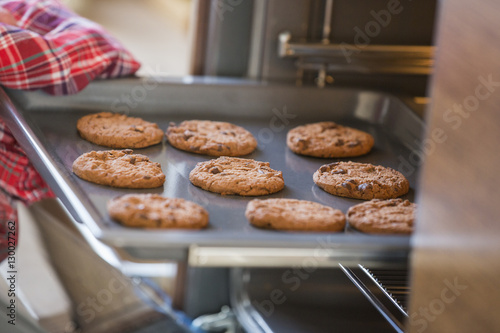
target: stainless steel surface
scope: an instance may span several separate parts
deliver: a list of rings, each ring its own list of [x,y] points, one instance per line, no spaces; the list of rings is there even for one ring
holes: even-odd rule
[[[400,306],[392,300],[383,287],[381,287],[370,275],[363,275],[367,272],[362,268],[357,269],[345,267],[339,263],[341,269],[351,281],[375,308],[393,328],[397,333],[404,333],[404,321],[402,318],[406,319],[407,316],[405,312],[401,313],[397,310],[401,310]],[[382,292],[382,296],[381,298],[380,292]],[[404,317],[400,317],[402,313]]]
[[[226,333],[242,333],[242,332],[234,314],[231,309],[227,306],[223,306],[220,312],[215,314],[210,314],[201,316],[193,320],[192,326],[198,329],[209,332],[218,332],[220,331]]]
[[[312,260],[319,267],[334,267],[338,261],[342,261],[345,265],[354,266],[360,262],[376,267],[381,264],[385,267],[400,267],[405,260],[408,249],[399,248],[395,246],[380,247],[371,252],[360,244],[353,243],[345,245],[331,243],[334,239],[327,235],[318,235],[316,239],[317,243],[315,247],[294,248],[291,243],[288,247],[279,248],[273,247],[247,247],[199,246],[195,245],[190,247],[188,261],[191,266],[216,267],[289,267]]]
[[[326,0],[325,3],[324,17],[323,21],[322,36],[321,43],[325,45],[331,42],[330,38],[331,32],[332,15],[334,0]],[[326,66],[323,64],[319,66],[316,84],[319,88],[325,88],[327,73]],[[300,65],[303,63],[304,59],[301,59],[298,63],[299,65],[297,71],[297,77],[300,78],[301,83],[303,79],[302,77],[304,69]],[[281,42],[281,38],[279,37],[279,38]]]
[[[252,16],[254,1],[233,1],[229,2],[217,0],[201,0],[210,4],[201,5],[209,12],[207,16],[200,15],[202,19],[207,18],[205,30],[197,30],[203,37],[203,58],[202,63],[203,65],[202,72],[195,73],[199,75],[222,76],[242,77],[247,75],[248,70],[251,38],[252,20]]]
[[[219,80],[185,81],[150,81],[130,79],[94,83],[79,95],[57,98],[37,93],[8,92],[15,101],[15,107],[4,98],[1,113],[36,166],[77,221],[85,223],[97,238],[140,259],[167,259],[186,260],[191,246],[190,263],[194,265],[245,265],[298,264],[311,256],[323,265],[336,266],[339,260],[370,264],[406,261],[409,249],[409,236],[378,236],[362,234],[348,227],[342,233],[291,233],[257,229],[250,226],[244,216],[245,207],[250,198],[220,195],[202,190],[190,184],[187,176],[196,163],[210,158],[177,150],[165,143],[135,151],[147,155],[154,161],[160,162],[167,179],[163,187],[151,190],[132,190],[111,188],[86,182],[72,174],[71,165],[79,155],[88,151],[107,149],[82,140],[74,129],[78,118],[91,112],[103,110],[120,111],[156,122],[165,130],[169,122],[196,118],[231,121],[250,130],[259,141],[259,148],[247,157],[269,162],[273,168],[283,171],[286,185],[284,190],[268,197],[280,198],[284,197],[310,200],[338,208],[345,212],[359,200],[335,197],[319,189],[312,181],[312,175],[319,166],[337,160],[312,158],[295,155],[285,146],[286,130],[296,125],[319,120],[333,120],[368,131],[375,137],[376,145],[370,154],[352,160],[383,165],[399,169],[402,158],[406,160],[413,150],[418,148],[423,126],[421,120],[398,99],[390,95],[354,90],[302,88],[279,85],[267,85]],[[167,196],[186,198],[204,206],[210,212],[210,225],[206,230],[194,231],[170,230],[138,230],[123,227],[110,219],[106,212],[106,202],[112,197],[130,192],[157,193]],[[411,184],[410,193],[404,197],[413,200],[417,177],[414,169],[406,174]],[[139,88],[146,92],[146,96],[138,95]]]
[[[292,43],[292,35],[288,32],[284,32],[279,35],[280,47],[279,55],[282,57],[292,56],[329,57],[344,57],[343,48],[350,50],[355,48],[355,45],[351,45],[346,43],[342,44],[316,43]],[[393,45],[366,45],[360,55],[366,57],[403,57],[421,59],[431,59],[435,51],[435,47],[431,46]]]
[[[255,302],[255,296],[250,294],[248,289],[251,278],[251,270],[236,268],[231,270],[231,275],[230,279],[231,287],[231,305],[240,323],[247,332],[272,333],[272,329],[267,324],[265,319],[252,302]]]
[[[324,14],[324,16],[322,34],[322,44],[326,44],[330,43],[331,27],[332,14],[334,1],[332,0],[326,0]]]
[[[310,19],[311,11],[314,6],[314,1],[308,0],[276,0],[270,1],[256,0],[254,10],[252,14],[254,19],[252,26],[252,39],[249,72],[250,77],[259,79],[265,81],[274,81],[278,80],[292,83],[296,80],[295,73],[294,59],[284,59],[277,56],[277,37],[279,33],[286,30],[291,32],[294,35],[304,37],[308,36],[310,29]]]
[[[346,86],[370,89],[381,89],[388,92],[421,95],[426,93],[427,75],[432,67],[433,60],[426,54],[423,60],[410,54],[410,59],[390,57],[383,61],[379,58],[377,45],[385,47],[401,46],[406,50],[412,46],[432,50],[434,19],[436,8],[436,0],[427,0],[416,2],[394,3],[383,0],[373,0],[369,2],[358,2],[354,5],[350,0],[275,0],[271,1],[255,0],[253,12],[246,12],[253,17],[248,72],[248,77],[271,82],[279,81],[306,85],[330,86],[339,87]],[[279,35],[288,30],[293,38],[292,45],[319,48],[332,45],[344,47],[347,57],[341,52],[334,58],[320,57],[309,52],[297,57],[279,57]],[[397,6],[392,16],[388,11],[388,6]],[[370,49],[378,52],[364,52]],[[242,43],[242,47],[248,46]],[[329,39],[329,43],[324,42]]]
[[[364,45],[361,52],[359,46],[345,43],[338,44],[310,43],[292,42],[292,35],[286,31],[279,34],[279,56],[285,58],[297,58],[301,60],[296,64],[303,69],[325,70],[332,72],[358,72],[368,74],[379,73],[427,75],[432,73],[433,65],[434,47],[430,46],[392,45]]]

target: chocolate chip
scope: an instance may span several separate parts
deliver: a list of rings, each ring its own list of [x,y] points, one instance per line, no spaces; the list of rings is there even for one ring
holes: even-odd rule
[[[126,149],[122,150],[123,153],[128,154],[132,154],[133,152],[133,150],[131,149]]]
[[[139,214],[139,218],[143,219],[147,219],[147,215],[143,214]]]
[[[336,144],[335,142],[335,146],[343,146],[345,143],[346,142],[342,139],[337,139]]]
[[[234,137],[235,135],[236,137],[236,133],[233,131],[221,131],[221,134],[226,135],[230,135]]]
[[[144,130],[144,127],[142,126],[131,125],[131,129],[137,132],[141,132],[141,134]]]
[[[354,147],[355,147],[361,144],[362,143],[358,140],[357,140],[350,142],[346,145],[351,148]]]
[[[333,168],[335,166],[339,164],[339,162],[333,162],[335,163],[331,163],[327,165],[329,168]]]
[[[147,175],[144,175],[143,178],[144,179],[148,180],[151,179],[151,176]]]
[[[347,182],[344,182],[340,185],[345,188],[347,188],[350,192],[352,189],[353,185],[351,183]]]
[[[129,161],[131,164],[135,164],[136,160],[136,157],[135,156],[131,156]]]
[[[321,166],[319,170],[321,171],[319,172],[326,172],[330,170],[329,166],[328,165],[324,165],[322,166]]]
[[[188,130],[185,130],[183,134],[184,135],[184,139],[187,140],[195,135],[194,134],[194,133]]]
[[[355,180],[351,179],[347,180],[340,185],[345,188],[346,188],[350,191],[351,191],[353,187],[357,185],[357,182]]]
[[[343,169],[339,169],[335,171],[330,172],[333,174],[346,174],[347,172],[347,171]]]
[[[373,188],[373,185],[369,183],[364,183],[360,185],[356,188],[360,191],[364,191],[363,192],[367,190],[369,190]]]
[[[300,138],[296,140],[297,143],[300,149],[304,149],[308,147],[309,141],[305,139]]]
[[[217,174],[221,172],[221,170],[216,166],[215,166],[211,168],[210,167],[209,172],[213,174]]]
[[[218,145],[217,143],[217,151],[221,152],[223,149],[224,145],[223,145],[219,143]]]

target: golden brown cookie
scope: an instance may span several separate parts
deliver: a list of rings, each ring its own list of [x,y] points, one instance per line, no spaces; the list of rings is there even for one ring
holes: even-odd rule
[[[325,206],[318,203],[309,201],[292,199],[268,199],[264,200],[254,199],[248,203],[245,214],[246,217],[252,225],[261,228],[266,228],[279,230],[300,231],[343,231],[345,224],[345,216],[340,210]]]
[[[208,212],[201,206],[190,201],[179,198],[168,198],[155,194],[128,194],[110,200],[107,205],[108,212],[111,218],[128,227],[149,228],[170,228],[199,229],[207,226],[209,218]]]
[[[266,195],[277,192],[284,188],[284,182],[282,172],[271,169],[269,163],[256,161],[251,159],[247,159],[224,156],[216,159],[198,163],[195,168],[191,171],[189,178],[194,185],[200,187],[205,190],[222,194],[222,195],[235,194],[243,196],[255,196]]]
[[[242,127],[226,122],[221,122],[201,120],[191,120],[182,122],[178,125],[171,123],[166,132],[167,139],[172,146],[185,151],[213,156],[240,156],[249,154],[254,151],[257,146],[257,142],[251,133]]]
[[[375,198],[384,199],[395,198],[405,194],[409,191],[409,181],[399,172],[390,168],[365,163],[347,162],[337,162],[321,166],[314,174],[313,177],[314,182],[321,188],[327,192],[334,195],[358,199],[370,200]]]
[[[165,180],[165,176],[162,171],[160,164],[153,162],[146,156],[138,154],[133,154],[133,150],[128,149],[124,150],[92,151],[81,155],[74,161],[72,169],[77,176],[85,180],[98,184],[124,188],[153,188],[162,186]]]
[[[77,128],[78,132],[82,138],[98,145],[114,148],[143,148],[162,142],[164,132],[154,123],[148,122],[140,118],[134,117],[130,117],[120,114],[107,112],[98,113],[87,115],[79,119],[77,123]]]
[[[374,144],[374,139],[370,134],[353,128],[342,126],[333,122],[319,122],[296,127],[290,130],[287,135],[287,145],[294,153],[304,155],[326,158],[331,158],[350,157],[363,155],[369,152],[372,148]]]
[[[397,199],[393,199],[383,200],[375,199],[351,207],[348,211],[347,216],[350,225],[359,230],[368,233],[410,234],[413,231],[415,218],[416,204],[411,203],[407,200]]]

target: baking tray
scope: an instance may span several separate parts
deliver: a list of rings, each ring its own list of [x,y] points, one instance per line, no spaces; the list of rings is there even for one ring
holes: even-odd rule
[[[362,201],[332,196],[314,185],[311,174],[322,165],[340,160],[305,157],[294,154],[285,146],[286,131],[297,125],[315,121],[331,120],[369,132],[375,137],[375,148],[367,155],[346,160],[371,163],[399,169],[409,179],[411,190],[402,198],[414,201],[417,169],[415,159],[424,127],[422,121],[402,99],[382,93],[349,89],[323,89],[256,83],[247,81],[185,78],[178,80],[154,78],[132,78],[94,82],[82,92],[74,96],[54,97],[38,92],[24,92],[9,90],[2,100],[1,114],[32,161],[76,221],[84,223],[96,238],[118,250],[130,260],[188,260],[192,266],[291,266],[311,259],[319,267],[336,267],[339,261],[345,265],[363,263],[373,266],[379,263],[388,264],[407,260],[410,247],[410,236],[372,235],[360,233],[348,226],[342,233],[305,233],[262,230],[250,226],[244,215],[246,205],[253,197],[225,196],[208,192],[193,186],[187,176],[197,163],[212,158],[177,150],[165,142],[148,148],[134,150],[161,164],[166,177],[165,185],[161,188],[145,190],[118,189],[89,183],[72,174],[71,165],[80,154],[93,150],[106,150],[80,138],[76,131],[76,122],[83,115],[104,110],[120,112],[156,122],[164,131],[170,121],[177,122],[188,119],[224,120],[240,125],[252,132],[258,141],[258,150],[245,157],[269,162],[272,168],[283,172],[286,187],[281,192],[260,198],[294,198],[314,201],[346,211],[351,206]],[[154,193],[191,200],[205,207],[210,215],[210,226],[204,230],[146,230],[126,228],[111,220],[105,210],[106,202],[112,197],[133,192]]]

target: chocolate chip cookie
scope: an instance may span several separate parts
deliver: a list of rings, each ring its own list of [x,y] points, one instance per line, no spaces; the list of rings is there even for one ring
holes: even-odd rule
[[[327,158],[335,158],[359,156],[368,153],[372,148],[374,144],[374,139],[370,134],[353,128],[342,126],[333,122],[317,122],[296,127],[290,130],[287,135],[287,145],[294,153],[309,156]]]
[[[107,205],[108,212],[111,218],[128,227],[147,228],[170,228],[199,229],[207,226],[209,218],[208,212],[201,206],[190,201],[179,198],[168,198],[155,194],[128,194],[110,200]]]
[[[178,125],[171,123],[166,131],[166,135],[169,143],[176,148],[194,153],[215,156],[240,156],[249,154],[254,151],[257,146],[257,142],[251,133],[242,127],[227,122],[223,122],[200,120],[190,120],[182,122]]]
[[[345,224],[345,216],[340,210],[325,206],[318,203],[309,201],[292,199],[268,199],[264,200],[254,199],[249,202],[246,209],[245,215],[251,224],[260,228],[266,228],[279,230],[300,231],[343,231]]]
[[[408,202],[408,200],[396,199],[383,200],[375,199],[354,206],[349,209],[347,214],[348,220],[350,225],[359,230],[368,233],[410,234],[413,231],[415,218],[416,204]]]
[[[78,132],[82,138],[98,145],[114,148],[144,148],[161,142],[164,134],[157,124],[149,122],[137,117],[130,117],[120,114],[108,112],[101,112],[94,114],[86,115],[78,120],[77,125]]]
[[[224,156],[216,159],[198,163],[190,173],[189,180],[196,186],[200,187],[205,190],[218,193],[225,195],[234,194],[244,196],[255,196],[266,195],[280,191],[284,188],[284,182],[282,172],[271,169],[269,163],[256,161],[251,159],[247,159]]]
[[[165,180],[165,176],[162,171],[160,164],[153,162],[146,156],[138,154],[133,154],[133,150],[127,149],[125,150],[93,151],[80,155],[74,162],[72,168],[74,173],[79,177],[85,180],[98,184],[124,188],[153,188],[162,186]]]
[[[314,182],[321,188],[327,192],[334,195],[358,199],[369,200],[376,198],[383,199],[395,198],[405,194],[409,191],[409,181],[399,172],[390,168],[365,163],[347,162],[337,162],[321,166],[314,174],[313,177]]]

